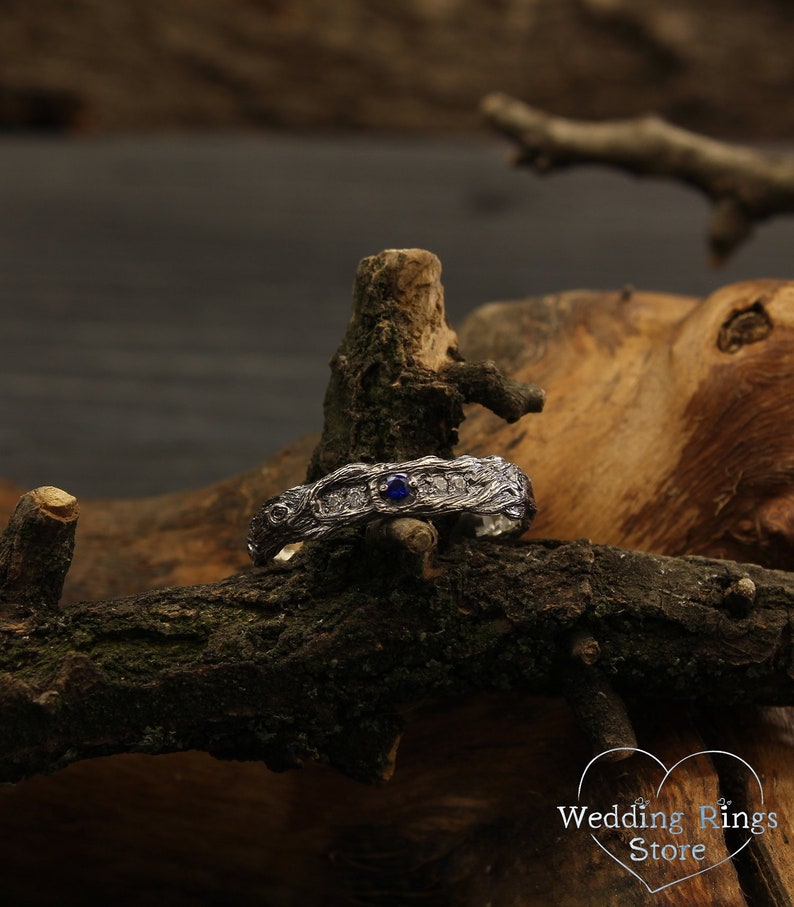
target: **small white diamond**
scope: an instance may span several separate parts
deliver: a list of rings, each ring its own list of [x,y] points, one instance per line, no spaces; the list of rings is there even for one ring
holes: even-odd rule
[[[464,493],[467,489],[467,484],[464,478],[456,475],[451,478],[449,483],[452,491],[456,493]]]
[[[338,510],[342,502],[342,498],[339,492],[335,491],[332,491],[323,499],[324,509],[327,512]]]
[[[480,515],[480,523],[476,525],[474,531],[476,536],[497,536],[509,531],[515,529],[519,521],[510,519],[502,514]]]

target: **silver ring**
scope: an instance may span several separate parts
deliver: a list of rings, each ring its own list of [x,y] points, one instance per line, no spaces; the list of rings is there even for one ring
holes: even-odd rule
[[[536,511],[530,479],[516,466],[498,456],[479,458],[465,455],[449,461],[432,455],[408,462],[371,464],[355,463],[341,467],[312,484],[296,486],[265,502],[252,519],[248,544],[250,556],[256,565],[265,564],[287,545],[297,541],[324,538],[380,518],[404,515],[428,517],[459,513],[472,514],[480,518],[475,535],[495,535],[522,531],[528,527]]]

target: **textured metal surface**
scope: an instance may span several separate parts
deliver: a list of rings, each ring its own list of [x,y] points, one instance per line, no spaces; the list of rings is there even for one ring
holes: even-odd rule
[[[296,486],[265,502],[252,520],[249,541],[249,552],[255,564],[264,564],[290,542],[328,537],[350,527],[364,524],[378,518],[392,516],[429,517],[453,513],[467,513],[482,516],[502,516],[506,521],[492,522],[490,534],[501,534],[507,527],[518,532],[528,526],[536,510],[530,480],[519,468],[498,456],[479,458],[464,456],[451,460],[428,456],[403,463],[370,464],[356,463],[343,466],[313,484]],[[396,485],[402,497],[394,499],[389,497],[391,484]]]

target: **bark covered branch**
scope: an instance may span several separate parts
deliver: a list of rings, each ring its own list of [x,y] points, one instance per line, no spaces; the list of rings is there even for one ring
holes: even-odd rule
[[[503,377],[492,362],[464,363],[458,349],[456,335],[446,322],[440,262],[435,255],[420,249],[388,250],[362,260],[355,279],[353,314],[346,334],[331,363],[332,372],[326,396],[324,430],[308,472],[311,481],[349,462],[383,462],[409,460],[432,453],[444,457],[452,456],[465,403],[480,402],[511,422],[543,407],[544,393],[539,387]]]
[[[755,224],[776,215],[794,212],[794,155],[768,153],[717,141],[676,127],[653,115],[633,119],[598,122],[577,121],[555,116],[501,94],[491,94],[482,101],[482,109],[490,124],[518,145],[517,164],[528,166],[542,174],[580,164],[601,164],[641,176],[669,177],[698,189],[712,201],[713,209],[708,236],[709,249],[715,264],[723,263],[750,234]]]
[[[226,757],[262,759],[275,769],[288,768],[307,758],[324,760],[353,776],[370,780],[389,776],[403,723],[403,707],[429,696],[451,699],[470,692],[511,689],[554,694],[571,671],[571,637],[582,632],[597,643],[588,658],[619,695],[634,699],[679,699],[684,701],[794,703],[790,627],[794,604],[794,577],[785,573],[698,558],[672,559],[585,543],[516,545],[468,541],[440,555],[437,574],[430,579],[397,572],[390,552],[358,537],[305,549],[291,561],[208,585],[162,590],[125,599],[79,605],[65,617],[0,623],[0,780],[11,781],[85,757],[128,751],[153,753],[198,748]],[[755,586],[754,602],[743,617],[732,607],[738,583]]]
[[[70,565],[74,548],[75,531],[79,510],[76,498],[66,492],[50,486],[44,486],[22,496],[0,540],[0,613],[20,606],[24,608],[37,607],[52,609],[57,606]]]

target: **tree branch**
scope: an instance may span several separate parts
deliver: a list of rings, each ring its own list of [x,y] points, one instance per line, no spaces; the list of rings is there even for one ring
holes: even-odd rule
[[[208,585],[162,590],[125,599],[79,605],[65,618],[0,624],[0,781],[13,781],[84,757],[129,751],[154,753],[199,747],[224,757],[262,759],[278,770],[311,758],[329,762],[354,777],[371,780],[389,775],[402,725],[402,707],[429,696],[451,699],[469,692],[508,689],[554,694],[571,671],[571,635],[581,632],[598,642],[598,670],[616,693],[632,700],[661,698],[691,701],[793,703],[790,625],[794,606],[794,577],[781,572],[698,558],[673,559],[585,543],[516,545],[467,541],[440,555],[438,572],[431,580],[394,571],[392,554],[356,536],[331,544],[305,547],[292,561]],[[731,604],[737,583],[749,578],[755,586],[755,600],[746,616],[736,616]]]
[[[324,431],[309,468],[308,480],[314,480],[349,462],[380,462],[408,460],[431,454],[451,458],[466,402],[479,402],[512,421],[527,413],[541,411],[544,392],[533,385],[504,378],[492,362],[464,363],[458,349],[456,335],[446,322],[440,262],[434,254],[419,249],[389,250],[361,260],[354,285],[354,311],[346,334],[331,363],[332,371],[325,400]]]
[[[597,663],[601,656],[600,643],[588,632],[578,627],[572,635],[570,654],[573,663],[566,669],[561,680],[561,690],[577,718],[580,727],[590,739],[595,755],[612,749],[625,748],[607,757],[614,761],[619,761],[630,756],[629,749],[637,746],[637,738],[624,703]]]
[[[22,496],[17,505],[5,531],[0,538],[0,614],[20,607],[53,609],[57,606],[73,554],[75,531],[79,510],[76,498],[62,490],[45,485]]]
[[[479,403],[484,406],[509,423],[515,422],[528,413],[537,413],[542,411],[546,396],[542,389],[533,385],[507,378],[500,373],[494,362],[488,361],[474,363],[456,362],[445,367],[442,373],[443,377],[457,387],[467,403]]]
[[[552,115],[501,94],[491,94],[482,101],[482,111],[492,126],[517,143],[519,150],[515,163],[528,166],[541,174],[580,164],[601,164],[642,176],[661,176],[678,180],[703,192],[714,204],[708,237],[709,248],[714,263],[721,264],[750,234],[754,224],[773,216],[794,211],[794,156],[762,153],[753,149],[723,143],[676,127],[652,115],[629,120],[598,122],[576,121]]]

